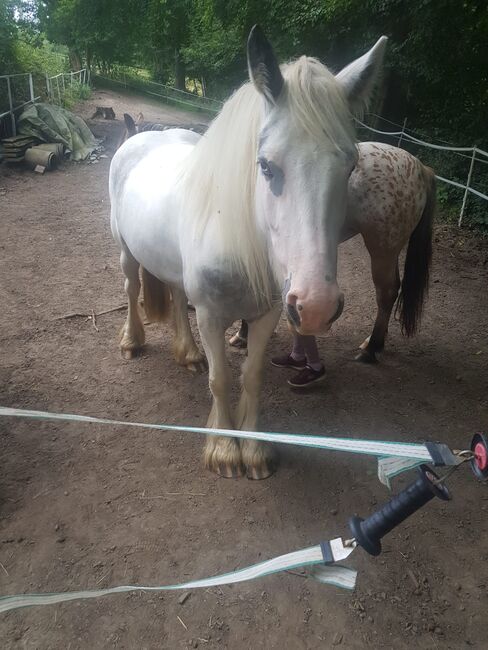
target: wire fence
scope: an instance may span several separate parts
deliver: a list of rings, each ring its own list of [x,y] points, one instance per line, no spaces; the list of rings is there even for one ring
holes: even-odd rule
[[[87,86],[90,82],[90,71],[85,68],[81,70],[50,76],[46,73],[21,73],[6,75],[0,75],[0,138],[17,135],[16,119],[18,115],[25,106],[43,100],[62,105],[65,95],[77,84]]]
[[[400,125],[371,112],[365,116],[365,122],[357,121],[360,140],[370,139],[370,134],[390,144],[404,148],[435,168],[437,179],[442,183],[463,192],[458,222],[461,227],[465,214],[469,195],[474,196],[484,201],[488,201],[488,172],[488,152],[476,146],[468,147],[455,146],[442,140],[432,142],[430,136],[423,136],[407,128],[407,118]],[[62,104],[66,93],[76,84],[87,85],[91,82],[90,69],[84,68],[80,70],[55,75],[27,73],[0,76],[0,135],[11,134],[16,135],[16,113],[25,106],[46,97],[50,102]],[[106,75],[93,74],[94,81],[100,81],[103,86],[112,84],[156,97],[168,103],[178,105],[191,110],[200,110],[214,114],[220,111],[223,102],[206,96],[195,87],[195,92],[179,90],[167,85],[152,81],[137,71],[120,68],[112,71]],[[479,189],[473,186],[475,178],[481,178],[484,186]],[[480,173],[475,174],[477,164],[483,166]],[[426,150],[432,151],[430,155],[425,154]],[[452,162],[454,156],[457,162]]]
[[[405,118],[402,124],[395,123],[371,112],[365,117],[369,123],[358,122],[360,139],[372,139],[368,134],[375,134],[375,139],[380,139],[408,150],[436,170],[436,178],[442,183],[453,188],[456,192],[463,191],[458,223],[461,227],[466,211],[469,194],[488,202],[488,191],[483,186],[481,190],[473,186],[475,177],[480,178],[483,184],[488,184],[488,166],[483,174],[475,174],[476,164],[488,165],[488,152],[476,146],[468,147],[459,147],[443,141],[436,143],[429,140],[436,140],[428,136],[419,137],[419,134],[407,128],[407,119]],[[170,86],[152,81],[145,75],[143,70],[119,67],[103,74],[92,75],[95,80],[100,80],[102,85],[111,84],[158,97],[164,101],[185,107],[218,113],[224,102],[204,96],[195,86],[195,93],[178,90]],[[427,149],[435,152],[435,156],[424,154]],[[457,162],[453,165],[451,157],[457,157]],[[456,197],[449,196],[449,200],[456,201]]]
[[[65,73],[65,72],[60,73],[51,77],[46,74],[46,84],[48,97],[50,102],[62,105],[64,96],[75,84],[84,85],[90,85],[90,71],[87,67],[80,70]]]
[[[31,73],[20,73],[9,75],[0,75],[0,136],[3,137],[7,135],[17,135],[16,126],[16,113],[29,104],[39,100],[45,93],[45,85],[41,83],[44,76]]]
[[[221,109],[224,103],[219,100],[194,92],[184,90],[180,90],[168,85],[156,82],[144,77],[133,74],[128,75],[124,69],[117,69],[104,75],[100,74],[93,74],[93,78],[94,82],[99,81],[104,85],[114,84],[119,87],[122,87],[155,97],[159,98],[167,103],[183,106],[188,109],[199,110],[211,113],[218,113]]]
[[[476,146],[468,147],[458,147],[439,139],[440,145],[420,138],[415,132],[406,128],[407,121],[406,117],[401,125],[370,112],[365,118],[369,121],[375,123],[376,127],[357,120],[360,139],[364,140],[365,135],[372,133],[389,143],[407,149],[422,159],[422,149],[429,149],[436,152],[435,170],[440,173],[445,166],[446,170],[445,175],[437,173],[436,178],[443,183],[463,191],[463,196],[457,224],[461,227],[465,213],[469,194],[488,202],[488,194],[473,187],[473,180],[475,164],[488,165],[488,152]],[[462,170],[458,164],[454,165],[440,155],[464,159],[465,183],[461,182],[459,178]],[[397,130],[386,130],[386,128],[376,128],[386,122],[388,127],[397,127]],[[481,175],[484,181],[487,182],[488,176],[486,167]],[[455,168],[457,179],[449,178]]]

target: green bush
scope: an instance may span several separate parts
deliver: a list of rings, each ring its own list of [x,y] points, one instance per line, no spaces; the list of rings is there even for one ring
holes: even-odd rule
[[[91,87],[87,84],[81,84],[77,81],[73,81],[66,85],[66,89],[62,96],[62,103],[64,108],[71,109],[78,101],[83,100],[89,99],[91,95]]]
[[[13,54],[16,66],[16,72],[30,72],[47,73],[50,75],[54,75],[60,72],[69,70],[69,61],[66,55],[47,41],[43,39],[38,45],[23,39],[18,39],[13,42]]]

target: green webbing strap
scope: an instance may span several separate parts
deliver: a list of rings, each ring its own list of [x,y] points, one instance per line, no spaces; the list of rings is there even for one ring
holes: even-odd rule
[[[178,584],[159,586],[146,586],[136,585],[118,586],[109,588],[67,592],[27,594],[23,594],[0,597],[0,613],[24,607],[56,604],[75,600],[96,598],[108,595],[136,591],[164,591],[185,590],[217,586],[257,579],[271,574],[303,567],[322,564],[312,573],[312,577],[323,583],[353,590],[356,580],[357,572],[351,569],[336,565],[324,565],[321,546],[319,545],[282,555],[274,558],[233,572],[227,573],[204,579]],[[346,549],[340,556],[343,560],[353,551],[354,547]],[[331,540],[331,543],[339,540]]]
[[[161,430],[181,431],[185,432],[264,441],[287,444],[384,457],[396,457],[413,459],[426,462],[432,462],[432,457],[425,444],[390,442],[308,435],[249,431],[209,428],[178,425],[142,423],[100,418],[71,414],[53,413],[42,411],[0,407],[0,416],[28,418],[43,420],[55,420],[124,426]]]

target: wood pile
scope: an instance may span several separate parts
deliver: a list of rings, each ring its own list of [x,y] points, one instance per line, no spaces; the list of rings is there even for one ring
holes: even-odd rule
[[[31,136],[19,135],[4,139],[2,142],[4,158],[6,162],[12,163],[23,162],[26,150],[37,144],[38,140]]]

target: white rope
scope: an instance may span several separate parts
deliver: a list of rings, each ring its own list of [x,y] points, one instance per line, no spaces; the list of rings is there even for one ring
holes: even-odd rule
[[[236,430],[175,425],[143,423],[100,418],[88,416],[4,407],[0,407],[0,416],[30,418],[44,420],[56,420],[115,425],[160,430],[168,430],[244,439],[248,439],[317,448],[383,457],[387,456],[423,460],[432,463],[432,458],[427,448],[424,444],[362,440],[321,436]]]
[[[375,131],[387,135],[401,135],[402,137],[409,137],[417,140],[412,131],[397,123],[387,119],[374,113],[368,113],[368,115],[403,129],[399,132],[395,132]],[[467,148],[467,151],[479,153],[484,156],[488,157],[488,152],[485,151],[476,147]],[[450,143],[443,140],[438,140],[446,145],[449,145],[448,150],[455,152],[459,150],[464,150],[464,148],[455,147]],[[356,119],[359,124],[365,128],[374,131],[373,127],[365,124]],[[417,141],[422,142],[427,146],[437,146],[422,140]],[[476,162],[488,163],[488,162],[480,159],[476,159]],[[470,156],[462,156],[464,157],[471,158]]]
[[[468,191],[485,200],[488,200],[488,195],[486,195],[470,187],[454,181],[445,178],[438,175],[436,175],[436,178],[446,183],[457,187],[463,189],[468,190]]]
[[[416,138],[405,131],[390,132],[379,130],[365,124],[359,120],[356,120],[361,126],[373,132],[384,135],[391,136],[402,136],[402,139],[407,139],[419,145],[435,149],[449,151],[470,152],[472,153],[474,149],[478,152],[487,155],[481,150],[472,147],[457,147],[438,145],[432,144]]]
[[[438,145],[426,142],[415,137],[404,130],[392,132],[384,131],[371,127],[356,119],[358,124],[372,132],[388,136],[401,136],[402,139],[417,145],[438,150],[456,153],[461,152],[478,153],[488,157],[488,153],[476,147],[458,147]],[[436,178],[442,182],[470,192],[481,199],[488,200],[488,195],[485,194],[469,186],[446,178],[436,174]],[[476,162],[488,163],[487,161],[474,158]],[[468,159],[472,156],[466,156]]]
[[[276,573],[313,565],[323,565],[316,568],[312,576],[320,582],[348,589],[353,589],[356,582],[357,572],[349,568],[336,565],[324,565],[323,554],[320,545],[298,550],[236,571],[198,580],[178,584],[158,586],[128,585],[123,585],[102,589],[85,590],[66,592],[22,594],[0,597],[0,613],[24,607],[56,604],[76,600],[83,600],[97,598],[108,595],[138,591],[152,592],[196,589],[227,585],[257,579]],[[337,558],[334,553],[334,559],[344,559],[352,553],[356,546],[343,547],[340,539],[343,551]],[[330,540],[331,545],[339,540]]]

